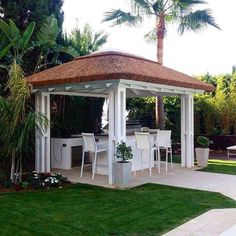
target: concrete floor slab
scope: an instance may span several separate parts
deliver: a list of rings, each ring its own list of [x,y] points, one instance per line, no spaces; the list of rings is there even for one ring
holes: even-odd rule
[[[196,171],[194,171],[200,168],[196,167],[190,169],[186,168],[182,168],[179,164],[174,164],[173,169],[169,169],[167,173],[165,171],[165,165],[163,164],[161,168],[161,173],[159,174],[157,168],[153,168],[151,178],[149,175],[149,171],[147,170],[136,172],[136,175],[132,175],[131,183],[129,187],[134,187],[142,184],[149,183],[161,184],[187,188],[203,190],[221,193],[236,200],[236,175],[231,175],[215,173]],[[68,177],[69,180],[75,183],[84,183],[106,187],[114,188],[117,186],[108,184],[108,176],[100,175],[95,175],[95,179],[92,181],[91,174],[91,169],[87,167],[84,173],[82,178],[80,178],[80,169],[81,168],[77,167],[69,170],[60,170],[56,169],[52,171],[60,172]]]

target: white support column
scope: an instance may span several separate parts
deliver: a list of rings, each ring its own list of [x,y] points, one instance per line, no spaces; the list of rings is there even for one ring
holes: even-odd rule
[[[181,98],[181,163],[182,167],[186,167],[190,168],[194,166],[194,106],[193,95],[182,95]]]
[[[46,117],[48,121],[48,126],[43,129],[39,131],[36,130],[35,137],[35,168],[36,172],[50,172],[50,94],[46,93],[36,93],[35,96],[35,106],[36,112],[41,112]]]
[[[118,86],[117,88],[109,93],[109,149],[108,156],[109,184],[113,184],[113,169],[114,155],[117,142],[118,143],[122,141],[126,142],[126,88],[125,88]]]

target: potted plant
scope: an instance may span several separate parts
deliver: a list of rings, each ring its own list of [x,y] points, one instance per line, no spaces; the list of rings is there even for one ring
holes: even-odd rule
[[[196,153],[197,165],[201,167],[206,167],[208,165],[209,151],[209,145],[213,143],[213,142],[208,139],[208,138],[203,136],[199,136],[196,141],[196,142],[198,145],[198,146],[195,150]]]
[[[113,163],[114,177],[115,184],[119,187],[127,187],[129,184],[130,178],[131,178],[132,162],[128,160],[130,160],[133,158],[132,149],[131,147],[126,145],[126,143],[122,141],[120,144],[119,142],[116,148],[116,153],[115,155],[117,159],[117,162]]]

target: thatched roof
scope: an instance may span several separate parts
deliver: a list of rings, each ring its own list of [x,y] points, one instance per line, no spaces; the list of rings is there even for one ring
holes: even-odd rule
[[[49,86],[76,83],[104,80],[117,80],[121,79],[146,82],[167,85],[195,89],[204,90],[209,92],[214,90],[214,87],[185,74],[161,65],[159,63],[139,57],[133,55],[116,52],[108,52],[94,53],[87,56],[79,57],[70,62],[51,68],[28,77],[27,80],[33,87]]]

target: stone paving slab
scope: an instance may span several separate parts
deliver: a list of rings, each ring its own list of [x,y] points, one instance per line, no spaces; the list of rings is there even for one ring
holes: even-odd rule
[[[236,224],[234,225],[219,235],[220,236],[235,236],[236,234]]]
[[[133,175],[131,180],[130,187],[133,187],[147,183],[151,183],[168,185],[172,186],[183,187],[193,189],[203,190],[221,193],[235,200],[236,200],[236,175],[231,175],[215,173],[196,171],[195,170],[199,169],[198,167],[190,168],[183,168],[178,164],[174,164],[173,170],[169,168],[167,174],[165,171],[165,165],[163,162],[161,168],[161,173],[159,174],[157,168],[153,168],[151,178],[149,175],[149,171],[147,170],[136,172],[135,176]],[[114,188],[117,186],[108,184],[108,176],[100,175],[95,175],[95,179],[92,181],[91,174],[91,170],[89,169],[84,172],[84,176],[80,179],[80,168],[77,167],[70,170],[60,170],[56,169],[53,171],[60,172],[67,176],[69,180],[75,183],[84,183],[106,187],[110,188]]]
[[[235,227],[236,219],[236,209],[213,209],[195,218],[184,224],[165,234],[163,235],[166,236],[220,236],[218,235],[225,236],[235,236],[236,228],[231,227]],[[227,232],[231,234],[226,234]],[[234,234],[230,233],[234,232]]]

